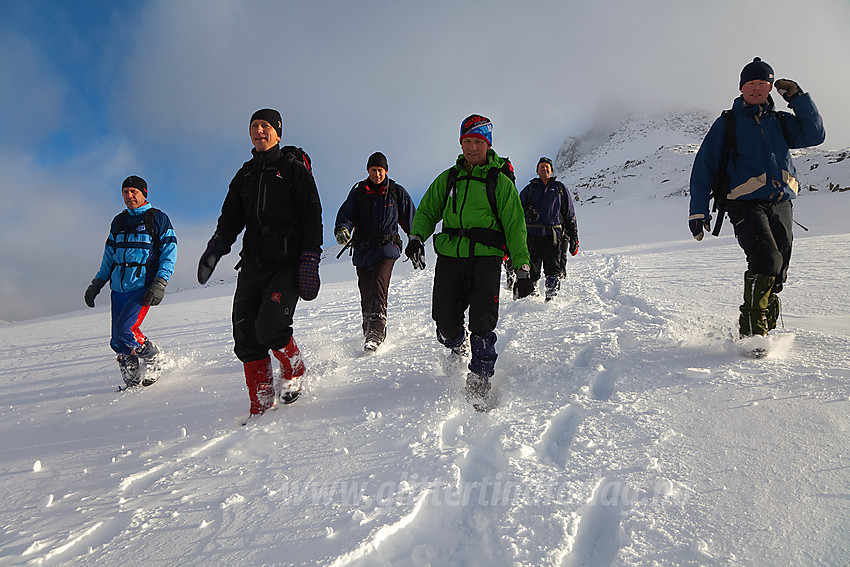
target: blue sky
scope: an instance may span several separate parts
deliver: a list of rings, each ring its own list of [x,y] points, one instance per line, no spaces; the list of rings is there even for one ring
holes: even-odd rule
[[[494,121],[494,150],[513,159],[520,184],[533,177],[538,156],[554,156],[565,137],[579,134],[599,116],[629,108],[703,108],[718,112],[732,104],[741,67],[757,55],[772,64],[778,76],[794,78],[813,96],[826,120],[828,148],[850,148],[850,129],[845,58],[850,51],[850,3],[845,0],[779,1],[523,1],[344,2],[202,1],[83,2],[0,0],[0,196],[3,202],[0,232],[0,319],[15,320],[82,308],[82,293],[96,271],[111,218],[121,210],[120,182],[131,173],[148,180],[151,202],[171,215],[181,245],[173,286],[192,282],[197,260],[214,227],[230,178],[250,153],[248,118],[260,107],[279,108],[284,120],[284,142],[302,146],[310,153],[323,202],[326,245],[333,245],[331,233],[336,211],[353,183],[365,176],[365,159],[377,149],[388,155],[391,176],[408,189],[417,202],[432,179],[455,160],[460,119],[476,111]],[[221,271],[236,262],[223,261]]]

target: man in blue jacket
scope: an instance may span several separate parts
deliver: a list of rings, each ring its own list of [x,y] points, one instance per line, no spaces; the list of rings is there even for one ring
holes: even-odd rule
[[[578,253],[578,234],[574,207],[571,196],[565,186],[553,176],[552,160],[547,157],[541,157],[537,165],[538,177],[532,180],[519,194],[524,210],[528,235],[527,244],[531,259],[530,266],[530,276],[535,285],[533,294],[537,292],[537,284],[542,271],[545,275],[545,302],[555,298],[559,290],[562,258],[562,242],[567,240],[569,253],[574,256]]]
[[[148,189],[145,180],[132,174],[122,183],[122,195],[127,209],[113,219],[104,251],[100,268],[85,293],[85,302],[90,307],[95,307],[95,298],[107,282],[111,283],[112,326],[110,346],[116,353],[122,377],[127,387],[152,385],[160,376],[159,347],[141,332],[140,327],[150,307],[159,304],[163,298],[167,283],[173,273],[177,251],[177,239],[170,220],[165,213],[151,207],[147,200]]]
[[[765,335],[776,326],[780,305],[777,295],[786,280],[792,245],[792,201],[798,193],[799,187],[789,149],[819,145],[826,139],[822,119],[810,95],[803,92],[797,83],[788,79],[774,80],[773,69],[758,57],[742,69],[739,86],[742,94],[734,101],[729,118],[724,115],[714,122],[697,153],[691,174],[689,224],[693,236],[699,242],[710,228],[709,202],[715,177],[722,162],[727,161],[725,172],[729,179],[726,200],[726,210],[733,225],[736,237],[747,258],[747,270],[744,275],[744,301],[740,308],[740,336]],[[794,113],[776,111],[770,92],[774,86]],[[728,128],[734,128],[727,140]]]
[[[388,288],[395,261],[400,257],[402,242],[398,233],[399,225],[408,236],[416,208],[405,188],[388,177],[388,161],[383,153],[375,152],[367,160],[368,177],[354,185],[338,212],[334,232],[337,243],[344,245],[352,244],[353,250],[353,263],[356,268],[361,299],[362,327],[365,340],[363,349],[368,352],[375,351],[386,336]]]

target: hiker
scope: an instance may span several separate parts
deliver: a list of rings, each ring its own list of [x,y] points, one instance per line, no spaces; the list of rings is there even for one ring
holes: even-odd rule
[[[538,282],[542,270],[545,275],[545,302],[554,299],[559,291],[563,260],[563,268],[565,272],[565,258],[562,258],[562,242],[566,241],[569,253],[574,257],[578,252],[578,234],[575,213],[572,198],[563,183],[557,181],[553,173],[552,160],[547,157],[541,157],[537,165],[538,177],[532,180],[519,194],[523,206],[528,234],[527,243],[530,256],[530,274],[534,287],[533,294],[537,294]]]
[[[442,172],[427,189],[415,214],[405,254],[417,265],[424,267],[424,243],[433,233],[438,222],[442,221],[442,231],[434,236],[434,246],[437,256],[433,288],[432,312],[439,342],[450,349],[449,366],[455,368],[468,353],[471,345],[471,359],[468,365],[467,392],[478,410],[490,391],[497,353],[495,349],[502,261],[507,249],[517,273],[517,287],[522,295],[530,294],[529,256],[526,244],[526,228],[521,204],[514,183],[502,167],[510,165],[492,149],[492,122],[484,116],[473,114],[462,121],[460,129],[461,154],[452,167]],[[469,311],[468,335],[464,320],[467,307]]]
[[[352,261],[356,269],[361,300],[362,324],[365,351],[373,353],[386,338],[388,290],[394,264],[401,254],[402,242],[398,232],[398,225],[409,235],[415,208],[407,191],[388,176],[388,164],[386,156],[380,152],[375,152],[368,159],[366,167],[369,176],[353,186],[337,214],[334,234],[338,244],[353,248]]]
[[[122,182],[122,196],[127,209],[113,218],[99,270],[83,296],[87,307],[95,308],[95,298],[108,281],[111,289],[111,347],[116,353],[120,372],[126,387],[149,386],[156,382],[161,373],[160,348],[139,329],[151,306],[159,305],[164,296],[166,286],[174,270],[177,252],[177,239],[170,220],[165,213],[152,207],[147,200],[148,188],[144,179],[133,174]]]
[[[294,403],[301,391],[305,365],[293,335],[293,316],[298,299],[312,300],[318,295],[322,234],[321,203],[308,158],[299,148],[278,146],[282,136],[282,119],[277,109],[260,109],[251,116],[249,132],[253,146],[251,159],[243,164],[230,183],[215,231],[199,261],[198,280],[202,285],[207,282],[220,258],[230,251],[239,234],[244,230],[232,316],[235,355],[243,364],[250,403],[250,411],[247,422],[274,406],[276,397],[284,404]],[[280,363],[280,380],[274,381],[270,352]]]
[[[810,95],[804,92],[796,82],[786,79],[774,80],[774,72],[770,65],[757,57],[741,71],[739,87],[741,94],[734,102],[731,111],[727,111],[713,123],[696,156],[690,178],[689,228],[698,242],[710,228],[709,202],[716,176],[723,187],[714,198],[718,216],[714,235],[718,234],[724,211],[729,215],[738,242],[746,255],[747,269],[744,275],[743,303],[740,307],[739,326],[741,336],[764,335],[776,327],[780,309],[778,294],[786,281],[792,246],[792,200],[796,197],[799,187],[789,149],[818,145],[825,140],[825,132],[821,117]],[[770,92],[774,86],[794,113],[776,111]]]

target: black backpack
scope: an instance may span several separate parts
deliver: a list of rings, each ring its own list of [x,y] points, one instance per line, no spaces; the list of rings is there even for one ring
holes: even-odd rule
[[[290,161],[302,163],[308,171],[312,171],[311,163],[311,159],[307,153],[300,147],[289,145],[281,147],[282,155],[288,158]]]
[[[486,178],[470,176],[469,179],[477,181],[483,181],[485,184],[488,201],[500,230],[484,228],[472,228],[468,229],[443,227],[442,232],[450,235],[467,237],[470,241],[470,256],[475,243],[481,244],[505,250],[506,244],[503,230],[498,212],[495,193],[498,180],[500,174],[507,176],[511,182],[515,184],[515,173],[509,158],[503,157],[504,163],[501,168],[491,168],[488,172]],[[460,170],[454,165],[449,171],[443,211],[448,204],[451,195],[456,197],[457,180]],[[455,207],[452,212],[457,212]],[[454,204],[456,208],[456,199]]]

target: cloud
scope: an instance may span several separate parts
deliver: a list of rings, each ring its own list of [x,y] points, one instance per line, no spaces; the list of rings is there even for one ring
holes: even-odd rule
[[[295,3],[190,0],[178,2],[160,0],[124,7],[105,2],[57,14],[52,37],[42,41],[39,15],[50,3],[29,3],[30,21],[19,18],[20,7],[0,27],[0,72],[17,80],[0,88],[0,198],[15,204],[3,213],[17,217],[16,232],[3,226],[3,237],[27,238],[21,247],[2,245],[7,274],[1,278],[3,298],[24,306],[28,296],[47,297],[48,285],[32,287],[32,281],[50,282],[62,267],[76,308],[79,283],[87,284],[96,267],[108,222],[122,207],[115,185],[132,172],[148,180],[152,202],[173,217],[181,245],[177,278],[192,279],[195,259],[213,230],[230,178],[249,156],[248,119],[257,107],[276,106],[284,117],[284,142],[302,146],[310,153],[323,202],[326,239],[329,243],[335,212],[354,182],[365,177],[365,160],[377,149],[389,156],[390,174],[418,200],[435,176],[452,163],[459,152],[458,131],[461,118],[476,111],[494,120],[494,150],[513,159],[520,183],[531,178],[540,155],[554,156],[565,137],[582,133],[598,117],[631,108],[701,108],[718,113],[736,98],[739,69],[757,55],[811,92],[825,119],[828,147],[850,147],[850,112],[844,100],[843,56],[850,51],[850,4],[844,0],[699,2],[688,0],[614,1],[487,1],[410,3],[375,0],[343,3],[329,0]],[[69,251],[55,245],[61,240],[75,242]]]

